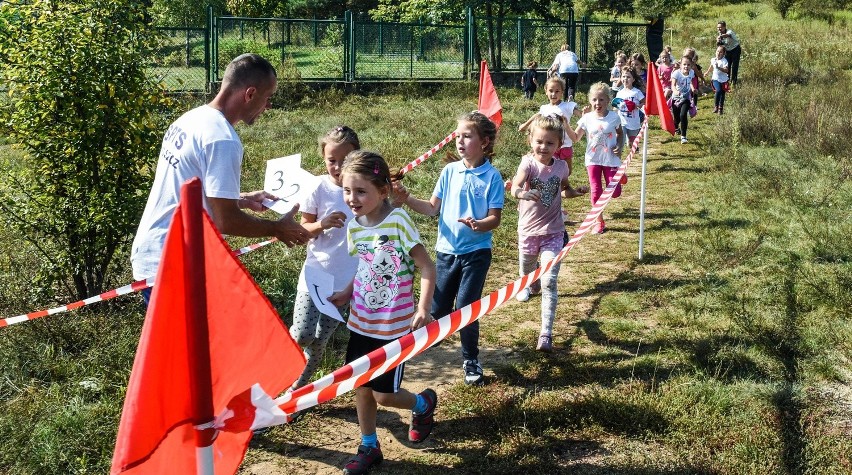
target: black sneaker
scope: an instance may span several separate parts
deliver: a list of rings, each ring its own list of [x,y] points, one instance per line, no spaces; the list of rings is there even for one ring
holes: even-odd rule
[[[383,455],[379,446],[375,447],[368,447],[363,445],[359,445],[357,452],[347,463],[344,467],[343,475],[360,475],[368,473],[371,468],[380,464],[383,459]]]
[[[483,370],[477,359],[472,360],[464,360],[463,367],[465,374],[464,383],[467,385],[472,385],[479,386],[484,384]]]
[[[412,419],[410,424],[408,437],[410,442],[417,443],[422,443],[430,434],[434,425],[434,413],[438,400],[436,392],[432,388],[428,388],[419,394],[427,401],[427,409],[421,414],[412,413]]]

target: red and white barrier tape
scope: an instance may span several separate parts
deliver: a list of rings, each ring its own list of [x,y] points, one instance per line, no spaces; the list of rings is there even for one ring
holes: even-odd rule
[[[631,147],[630,152],[571,239],[555,257],[534,271],[512,282],[477,301],[445,316],[342,367],[327,376],[278,398],[274,401],[284,413],[289,415],[332,399],[366,383],[414,357],[451,334],[504,304],[563,259],[572,248],[589,232],[608,203],[631,161],[647,128],[647,119],[643,124]]]
[[[122,287],[82,300],[58,307],[0,319],[0,328],[38,318],[77,309],[90,304],[111,299],[126,294],[143,290],[154,286],[154,278],[137,281]],[[439,150],[456,137],[456,132],[454,131],[434,147],[401,169],[403,174],[412,170]],[[237,257],[277,241],[277,237],[272,239],[247,246],[234,251],[233,255]]]
[[[83,306],[102,301],[108,300],[123,295],[143,290],[154,286],[154,277],[137,281],[125,286],[105,292],[101,294],[82,300],[58,307],[29,313],[0,320],[0,328],[38,318],[77,309]],[[269,240],[253,244],[233,251],[233,255],[237,257],[269,244],[276,242],[278,238],[274,238]]]
[[[440,142],[425,153],[411,162],[401,169],[401,173],[404,174],[412,170],[445,146],[452,140],[457,137],[457,133],[454,131],[446,137]]]

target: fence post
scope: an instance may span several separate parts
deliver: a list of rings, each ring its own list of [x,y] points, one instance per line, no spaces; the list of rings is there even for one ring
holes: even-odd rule
[[[347,9],[345,18],[346,24],[348,27],[348,52],[349,64],[347,81],[354,82],[356,76],[356,60],[357,52],[355,19],[351,11]]]
[[[523,21],[521,18],[517,18],[517,62],[519,70],[524,68],[524,53],[523,30]]]
[[[573,9],[572,7],[569,11],[568,28],[566,37],[567,41],[571,50],[576,52],[578,51],[576,41],[576,22]]]
[[[476,33],[474,27],[474,18],[472,9],[469,5],[466,12],[467,20],[467,33],[466,31],[467,42],[465,66],[465,77],[470,80],[474,69],[472,63],[474,59],[473,51],[474,47],[474,37]]]
[[[588,30],[587,17],[583,16],[581,20],[581,60],[584,62],[588,62]]]
[[[378,24],[378,36],[379,50],[379,54],[382,58],[384,55],[384,47],[383,32],[383,28],[384,22],[380,21]]]

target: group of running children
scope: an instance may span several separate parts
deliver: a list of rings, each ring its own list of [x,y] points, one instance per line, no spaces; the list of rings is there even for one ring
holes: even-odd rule
[[[591,85],[588,95],[589,105],[580,110],[572,97],[565,97],[565,82],[554,75],[543,86],[548,102],[518,129],[528,133],[529,152],[521,158],[514,178],[504,181],[492,162],[498,127],[480,112],[467,113],[457,120],[456,158],[444,167],[428,200],[413,196],[379,153],[362,150],[357,133],[347,126],[336,126],[318,140],[327,173],[318,188],[301,203],[301,223],[312,235],[298,284],[291,335],[303,349],[308,364],[291,389],[305,385],[316,372],[324,350],[339,322],[319,311],[312,301],[304,277],[304,267],[316,267],[334,276],[334,293],[329,299],[345,315],[350,332],[345,357],[347,364],[418,328],[480,299],[492,257],[492,231],[500,225],[506,191],[518,200],[518,242],[520,275],[526,275],[542,262],[552,261],[566,243],[565,216],[560,200],[589,194],[594,205],[620,166],[622,152],[639,134],[647,73],[641,53],[629,58],[619,51],[611,77],[612,87],[602,82]],[[438,397],[433,388],[414,394],[402,388],[403,364],[354,390],[361,440],[356,454],[344,466],[344,474],[363,474],[384,459],[376,433],[377,405],[412,410],[408,439],[418,444],[432,432]],[[688,48],[678,65],[674,64],[669,47],[659,56],[659,69],[682,141],[686,142],[689,108],[693,106],[702,75],[694,49]],[[552,331],[557,302],[557,277],[560,267],[557,263],[535,283],[515,296],[520,302],[541,293],[541,328],[536,350],[552,352]],[[479,321],[460,330],[464,384],[481,385],[484,381],[479,356]],[[421,214],[438,217],[436,256],[433,263],[406,208]],[[572,173],[573,143],[587,136],[585,161],[590,186],[571,187],[568,180]],[[723,111],[727,64],[722,46],[711,63],[716,94],[716,114]],[[600,215],[591,232],[604,233],[607,226]],[[420,269],[419,299],[414,293],[414,276]],[[619,197],[626,177],[614,188],[613,197]],[[572,116],[580,117],[574,130],[568,122]],[[530,84],[537,85],[533,77],[523,82],[526,92]]]
[[[717,46],[715,53],[709,64],[710,81],[706,79],[694,48],[685,48],[679,62],[674,59],[671,46],[666,45],[656,61],[656,69],[675,122],[676,134],[680,136],[681,143],[687,143],[688,119],[697,115],[697,102],[702,85],[710,84],[714,93],[714,113],[723,114],[726,92],[730,91],[730,68],[724,45]],[[615,62],[610,74],[611,90],[614,96],[612,104],[618,111],[622,118],[622,124],[626,136],[631,142],[638,132],[642,114],[638,111],[644,98],[648,72],[646,59],[642,53],[627,54],[620,50],[615,53]],[[527,98],[532,99],[537,89],[537,63],[533,61],[527,64],[527,70],[521,78],[521,86]],[[565,101],[573,99],[566,96]]]
[[[551,261],[565,244],[565,219],[560,200],[589,194],[594,204],[621,164],[624,136],[622,130],[639,132],[638,122],[623,122],[637,114],[642,102],[641,92],[631,97],[635,104],[628,115],[611,109],[610,87],[603,82],[592,85],[588,94],[590,105],[580,111],[572,100],[563,100],[564,82],[556,76],[545,84],[549,102],[519,128],[528,132],[530,151],[522,157],[514,179],[504,182],[499,171],[491,164],[498,127],[482,113],[470,112],[458,118],[455,161],[450,161],[443,169],[428,200],[413,196],[379,153],[362,150],[357,133],[347,126],[336,126],[318,140],[326,171],[318,188],[300,204],[302,224],[312,235],[297,289],[291,335],[303,349],[307,363],[302,375],[293,383],[292,390],[305,385],[316,372],[324,350],[339,322],[321,313],[312,302],[304,276],[304,267],[318,268],[334,276],[334,293],[329,299],[348,318],[346,325],[350,331],[345,358],[348,363],[402,336],[481,298],[492,257],[492,230],[500,225],[506,190],[518,201],[519,268],[522,276],[534,270],[539,261]],[[354,390],[361,439],[357,452],[344,467],[344,474],[363,474],[384,459],[376,435],[377,405],[412,410],[408,440],[419,444],[431,434],[438,397],[433,388],[414,394],[401,387],[404,364]],[[541,292],[541,330],[536,349],[543,352],[553,351],[552,330],[557,302],[557,276],[560,268],[557,263],[533,286],[515,296],[522,302]],[[464,384],[483,385],[483,368],[479,361],[479,321],[460,329]],[[407,210],[439,218],[435,262],[431,259]],[[587,135],[586,163],[590,186],[570,187],[572,143]],[[592,232],[603,233],[607,227],[600,217]],[[415,270],[420,272],[419,299],[414,292]],[[623,92],[635,89],[631,79],[621,82]],[[575,130],[568,126],[572,115],[581,115]],[[612,196],[618,197],[622,191],[619,183]]]

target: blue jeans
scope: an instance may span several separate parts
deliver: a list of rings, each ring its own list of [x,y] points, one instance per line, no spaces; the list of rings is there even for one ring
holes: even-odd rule
[[[492,258],[492,250],[487,248],[460,255],[445,254],[440,252],[436,252],[436,266],[437,274],[436,285],[431,310],[432,315],[436,318],[446,316],[454,310],[464,307],[480,299],[484,288],[485,280]],[[478,359],[479,320],[460,330],[463,360]]]
[[[712,84],[715,92],[714,97],[714,106],[721,110],[724,106],[725,96],[724,84],[716,80],[712,80]]]
[[[143,288],[140,292],[141,295],[143,299],[144,304],[146,308],[146,310],[149,305],[150,299],[151,297],[152,289],[151,287],[144,289]]]

